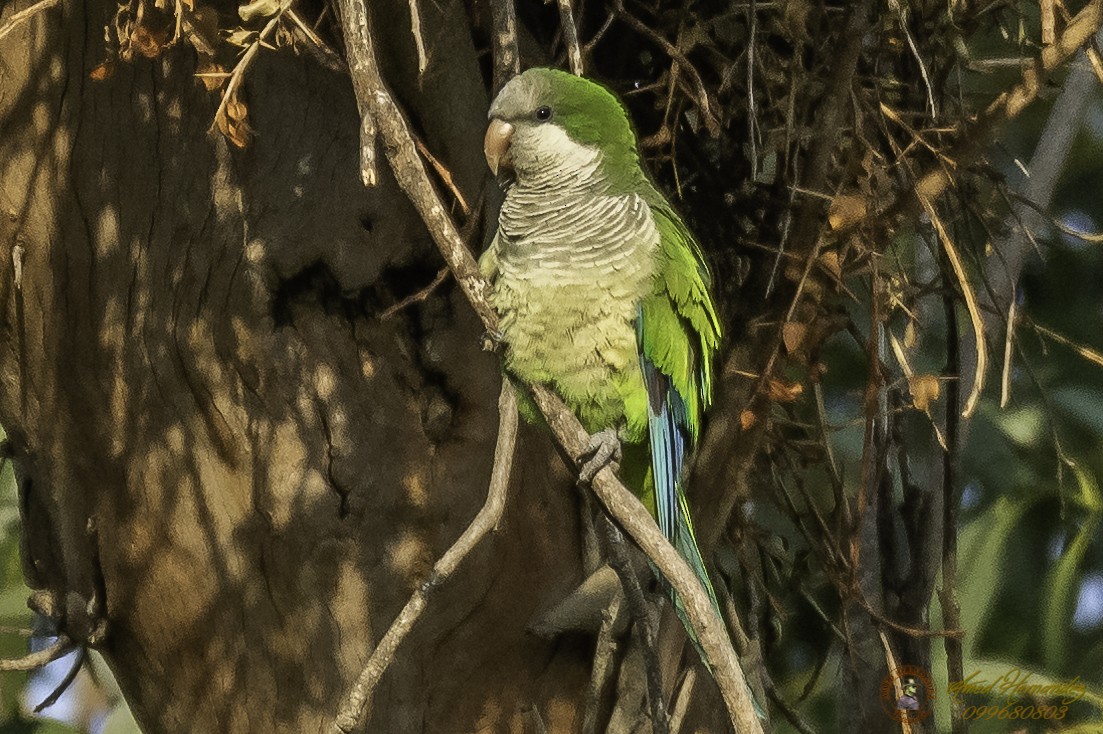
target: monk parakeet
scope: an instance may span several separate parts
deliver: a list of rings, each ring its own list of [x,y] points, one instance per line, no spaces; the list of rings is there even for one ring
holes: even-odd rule
[[[716,596],[697,545],[684,489],[684,460],[697,440],[713,389],[712,360],[721,337],[721,326],[709,292],[709,272],[693,235],[644,171],[628,113],[616,97],[600,84],[557,70],[534,67],[508,82],[491,105],[485,143],[487,162],[506,188],[497,234],[479,264],[492,285],[492,302],[498,310],[506,371],[524,383],[543,383],[557,392],[590,432],[595,457],[582,471],[588,479],[611,457],[621,458],[621,477],[652,511],[661,530],[690,564],[716,606]]]

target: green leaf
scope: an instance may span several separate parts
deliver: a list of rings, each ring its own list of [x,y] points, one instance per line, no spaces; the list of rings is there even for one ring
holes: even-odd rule
[[[1067,656],[1068,631],[1081,583],[1080,567],[1103,518],[1103,502],[1100,498],[1099,488],[1093,476],[1074,462],[1071,467],[1080,488],[1078,503],[1089,512],[1061,557],[1047,576],[1045,587],[1042,633],[1043,650],[1046,666],[1053,670],[1064,670]]]
[[[1005,571],[1008,554],[1005,547],[1013,540],[1013,532],[1025,513],[1035,502],[1031,499],[1001,496],[984,514],[976,518],[965,527],[960,536],[960,567],[964,572],[959,580],[958,589],[960,597],[962,625],[968,632],[963,644],[965,657],[971,656],[981,631],[995,606],[994,601],[1002,583],[1010,577]]]

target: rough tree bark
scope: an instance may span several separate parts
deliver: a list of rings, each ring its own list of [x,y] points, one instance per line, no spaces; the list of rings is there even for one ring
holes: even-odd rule
[[[66,628],[78,639],[102,632],[102,648],[145,731],[315,732],[332,719],[343,693],[415,584],[472,517],[484,498],[495,437],[497,360],[481,352],[478,323],[451,284],[383,322],[384,308],[429,283],[442,262],[384,165],[378,187],[367,192],[358,180],[358,118],[348,79],[292,54],[263,54],[250,74],[247,98],[256,139],[242,152],[207,130],[218,101],[193,80],[194,54],[185,48],[120,67],[112,79],[92,83],[88,75],[103,58],[102,30],[116,8],[112,2],[77,2],[39,16],[0,42],[0,329],[0,421],[10,434],[26,499],[26,535],[33,580],[65,614]],[[525,633],[526,622],[570,591],[580,574],[576,497],[546,438],[522,431],[522,453],[502,526],[440,594],[381,684],[372,732],[518,730],[530,708],[555,732],[573,726],[573,701],[588,679],[589,650],[569,639],[549,643]],[[434,154],[449,166],[470,202],[486,183],[479,141],[487,99],[459,2],[422,4],[423,32],[449,55],[432,57],[420,81],[412,36],[387,33],[381,49],[390,79]],[[388,1],[374,8],[408,29],[408,4]],[[21,279],[12,261],[22,247]]]

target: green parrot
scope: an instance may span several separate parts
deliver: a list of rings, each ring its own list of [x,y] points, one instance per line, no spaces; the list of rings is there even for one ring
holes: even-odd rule
[[[697,441],[713,389],[712,361],[721,338],[721,326],[709,292],[710,274],[693,235],[644,171],[629,116],[619,100],[600,84],[557,70],[533,67],[506,84],[491,105],[484,149],[489,166],[506,188],[497,234],[480,260],[481,270],[492,284],[492,302],[500,314],[500,338],[507,372],[524,383],[542,383],[557,391],[591,434],[592,458],[581,471],[587,481],[610,459],[620,460],[620,477],[650,509],[664,534],[694,570],[718,611],[717,598],[696,542],[683,478],[686,456]],[[678,598],[671,596],[692,640],[696,641]]]

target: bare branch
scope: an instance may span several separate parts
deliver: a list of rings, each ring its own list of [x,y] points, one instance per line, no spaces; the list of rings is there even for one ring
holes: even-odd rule
[[[974,379],[970,393],[962,410],[962,417],[968,419],[973,415],[979,403],[979,398],[985,382],[987,369],[987,347],[984,332],[984,323],[975,292],[964,269],[963,264],[949,235],[938,216],[932,203],[925,195],[919,193],[919,199],[937,233],[942,247],[946,254],[962,292],[973,328],[976,359]]]
[[[411,597],[374,650],[367,664],[343,702],[331,729],[331,734],[351,734],[370,714],[371,697],[377,684],[393,659],[398,647],[406,637],[425,609],[431,592],[449,578],[459,565],[487,534],[496,529],[503,513],[515,449],[518,424],[517,398],[512,384],[504,378],[499,399],[499,428],[487,500],[465,531],[435,564],[428,579]]]
[[[622,594],[617,594],[603,611],[602,621],[597,638],[589,688],[587,695],[582,730],[582,734],[598,734],[598,714],[600,706],[615,669],[615,658],[619,647],[616,638],[618,622],[621,616],[624,598]]]
[[[408,0],[409,7],[411,18],[411,31],[415,43],[418,60],[419,77],[424,74],[428,64],[428,60],[422,30],[421,20],[419,8],[417,0]]]
[[[60,4],[61,0],[42,0],[26,9],[13,14],[7,23],[0,27],[0,39],[2,39],[9,33],[24,22],[40,12]]]
[[[50,645],[44,649],[32,652],[20,658],[14,659],[6,659],[0,658],[0,671],[30,671],[38,669],[61,657],[76,647],[75,643],[67,637],[62,635]]]
[[[670,734],[669,719],[663,694],[661,666],[657,652],[657,640],[656,633],[639,580],[632,565],[623,536],[611,519],[606,516],[604,522],[608,543],[610,564],[620,580],[641,647],[645,670],[652,734]]]
[[[444,282],[450,270],[446,267],[440,269],[429,285],[406,297],[386,309],[379,317],[381,321],[386,320],[392,317],[397,313],[410,305],[424,301],[432,292]]]
[[[558,5],[564,43],[567,49],[569,63],[572,73],[578,76],[584,76],[583,59],[570,0],[558,0]]]
[[[490,0],[493,31],[493,58],[494,62],[493,89],[495,93],[520,71],[520,62],[516,26],[516,13],[513,0]]]
[[[400,186],[415,207],[468,299],[489,331],[496,332],[498,317],[487,298],[488,286],[441,199],[431,183],[406,121],[383,81],[378,67],[363,0],[340,0],[339,5],[353,86],[363,120],[372,120],[372,130],[380,135],[385,153]]]

